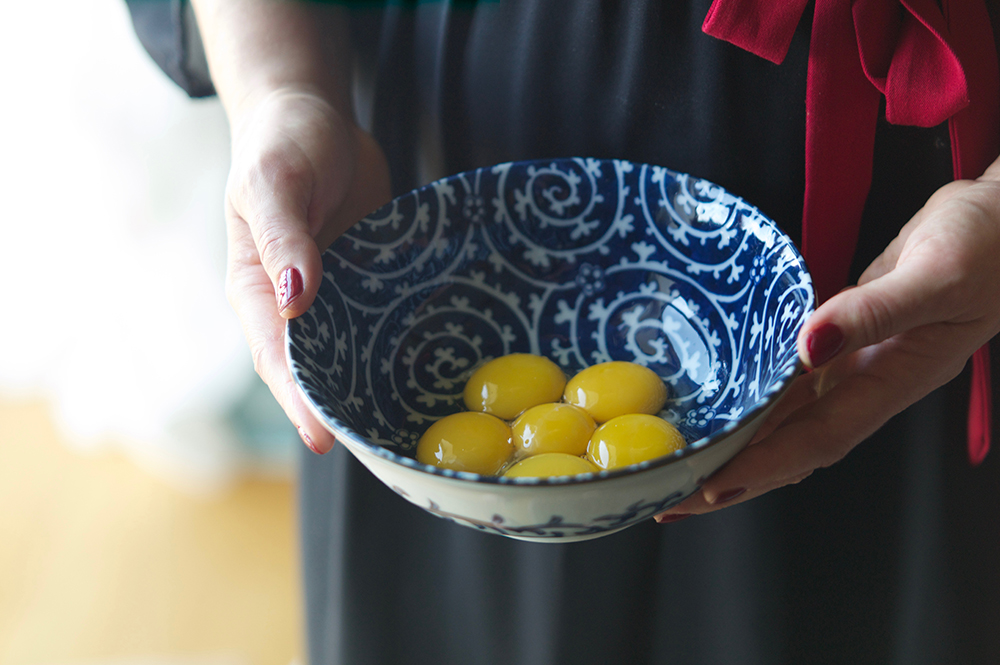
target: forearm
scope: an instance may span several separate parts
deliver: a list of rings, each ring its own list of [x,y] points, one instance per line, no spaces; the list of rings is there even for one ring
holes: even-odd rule
[[[192,0],[204,43],[212,78],[234,130],[246,112],[271,93],[283,89],[308,91],[319,94],[347,118],[351,118],[349,52],[345,11],[339,7],[309,0]]]

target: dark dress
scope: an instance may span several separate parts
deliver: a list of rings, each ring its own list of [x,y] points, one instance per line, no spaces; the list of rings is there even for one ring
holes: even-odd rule
[[[522,543],[456,526],[414,507],[383,486],[340,446],[322,458],[302,450],[301,525],[310,663],[314,665],[397,664],[832,663],[1000,663],[1000,457],[995,450],[978,469],[967,464],[964,437],[968,376],[963,376],[895,418],[841,462],[803,482],[727,510],[663,526],[650,522],[595,541],[564,545]],[[809,12],[779,67],[701,33],[709,1],[508,0],[476,3],[355,3],[351,30],[358,59],[360,108],[390,160],[394,189],[401,193],[438,176],[508,160],[564,156],[594,156],[655,163],[712,180],[755,204],[796,237],[804,184],[804,104]],[[873,259],[934,190],[952,178],[947,127],[917,129],[879,124],[874,173],[854,274]]]

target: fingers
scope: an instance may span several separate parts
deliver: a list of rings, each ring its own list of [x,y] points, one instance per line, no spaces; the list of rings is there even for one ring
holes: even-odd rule
[[[809,319],[801,330],[797,340],[800,357],[810,369],[820,366],[836,357],[885,340],[902,332],[939,321],[949,320],[954,314],[946,295],[946,281],[923,261],[909,261],[880,276],[854,288],[844,290],[822,305]]]
[[[771,436],[778,428],[783,426],[791,415],[817,399],[817,379],[822,370],[800,375],[774,408],[749,444],[750,448]],[[702,490],[697,491],[680,504],[665,512],[657,515],[653,518],[660,523],[670,523],[693,514],[707,513],[720,507],[736,504],[746,491],[745,483],[736,482],[730,489],[715,491],[711,504],[706,498]],[[735,464],[740,457],[749,454],[746,450],[729,464]],[[754,491],[749,498],[763,493],[763,491]]]
[[[880,393],[875,385],[864,386],[862,381],[846,381],[823,398],[798,410],[767,437],[744,450],[707,481],[701,489],[677,506],[656,518],[663,522],[668,515],[704,514],[749,500],[783,486],[797,483],[806,478],[817,468],[826,467],[838,461],[859,441],[868,435],[874,413],[872,398]]]
[[[844,457],[857,442],[865,438],[888,417],[883,415],[885,410],[877,398],[885,386],[871,378],[853,377],[832,390],[825,397],[799,410],[768,437],[745,450],[705,483],[702,489],[687,508],[689,512],[706,512],[751,499],[785,485],[797,483],[810,475],[815,469],[830,466]]]
[[[234,165],[227,188],[227,228],[229,239],[227,294],[240,319],[259,375],[264,380],[308,446],[320,454],[332,448],[335,439],[310,412],[305,399],[291,377],[285,356],[284,333],[286,320],[301,315],[311,306],[322,279],[322,261],[318,243],[327,244],[389,197],[388,168],[375,140],[340,117],[325,101],[295,92],[270,96],[240,130],[238,141],[234,139]]]
[[[800,331],[798,346],[800,356],[809,367],[816,367],[839,355],[882,341],[902,332],[937,321],[964,322],[991,316],[990,304],[993,294],[1000,292],[1000,271],[996,270],[995,248],[1000,241],[995,211],[1000,204],[1000,187],[993,182],[955,181],[937,190],[903,229],[898,236],[861,276],[858,287],[842,292],[821,306]]]
[[[324,131],[332,136],[327,154],[309,157],[296,141],[280,143],[280,148],[250,149],[254,159],[244,160],[248,167],[232,175],[228,195],[230,224],[246,224],[264,270],[271,279],[277,308],[283,318],[293,318],[305,312],[313,301],[322,277],[321,250],[361,218],[390,199],[388,167],[381,149],[371,136],[359,128],[335,130],[324,126]],[[317,167],[326,178],[316,182]]]
[[[226,218],[229,243],[227,294],[243,325],[257,371],[306,442],[315,452],[324,453],[332,447],[334,439],[311,413],[288,368],[285,356],[284,333],[286,320],[301,315],[311,306],[323,278],[320,249],[389,198],[389,175],[385,159],[376,141],[339,113],[328,101],[304,90],[283,89],[270,94],[253,109],[234,130],[233,168],[227,188]]]
[[[270,279],[272,291],[272,305],[283,318],[292,318],[306,311],[314,298],[322,276],[322,264],[318,247],[309,228],[308,217],[312,183],[308,164],[299,162],[287,153],[280,155],[265,155],[246,171],[235,176],[228,198],[230,202],[228,220],[230,237],[248,231],[261,267]]]
[[[788,408],[798,407],[766,437],[745,449],[705,483],[701,490],[666,513],[671,515],[705,513],[748,500],[777,488],[802,481],[816,469],[833,465],[895,414],[953,378],[961,371],[974,331],[938,323],[839,358],[809,375],[813,383],[789,393],[796,401]],[[811,386],[817,398],[809,402],[807,391]]]
[[[972,352],[1000,330],[1000,275],[995,257],[1000,238],[995,212],[1000,204],[1000,187],[991,178],[1000,179],[1000,165],[980,181],[958,181],[938,190],[859,280],[859,286],[843,291],[818,308],[802,328],[797,341],[800,357],[811,368],[811,385],[793,386],[788,404],[781,404],[749,446],[703,485],[703,489],[666,513],[674,521],[678,515],[707,512],[753,498],[776,488],[801,481],[815,470],[836,462],[895,414],[958,375]]]
[[[818,398],[817,385],[818,372],[808,372],[797,377],[787,391],[780,399],[752,439],[749,445],[753,445],[770,434],[793,413],[810,402],[814,401]]]
[[[285,321],[275,307],[275,294],[271,280],[263,268],[250,232],[246,224],[232,223],[230,227],[229,263],[227,273],[227,292],[230,302],[242,324],[253,359],[255,368],[298,431],[305,444],[318,454],[329,452],[336,440],[314,417],[291,376],[285,357],[284,344]]]
[[[233,168],[227,188],[227,218],[232,236],[234,225],[245,225],[251,236],[262,266],[271,281],[278,311],[283,318],[293,318],[307,310],[317,292],[322,273],[321,257],[315,237],[342,203],[352,183],[356,141],[352,126],[324,100],[303,92],[282,90],[272,94],[248,116],[234,140]]]

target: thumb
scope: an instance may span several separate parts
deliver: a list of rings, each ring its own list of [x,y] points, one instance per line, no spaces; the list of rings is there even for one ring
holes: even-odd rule
[[[800,357],[807,367],[814,368],[825,364],[834,358],[883,341],[903,332],[948,318],[941,309],[945,305],[941,297],[943,280],[933,278],[931,274],[916,264],[899,264],[892,270],[862,285],[844,290],[819,307],[802,328],[797,339],[797,346]]]
[[[294,318],[307,310],[316,294],[322,277],[322,263],[319,250],[308,225],[308,214],[311,186],[311,180],[290,164],[269,164],[265,162],[242,182],[235,196],[230,197],[233,209],[233,224],[244,223],[252,238],[261,265],[272,283],[278,311],[283,318]]]

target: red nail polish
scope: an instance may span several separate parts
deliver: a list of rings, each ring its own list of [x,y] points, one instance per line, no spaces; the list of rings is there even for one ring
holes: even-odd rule
[[[676,522],[684,519],[692,515],[689,513],[681,513],[679,514],[671,514],[658,516],[654,519],[660,524],[664,524]]]
[[[832,323],[825,323],[814,330],[807,336],[806,347],[810,362],[813,367],[818,367],[833,359],[843,346],[845,339],[839,327]]]
[[[287,308],[303,291],[303,284],[301,273],[295,268],[288,268],[281,274],[278,287],[278,308],[279,312]]]
[[[322,455],[323,453],[319,451],[309,436],[302,427],[298,426],[297,429],[300,437],[308,448],[314,453],[318,455]]]
[[[746,488],[736,488],[719,494],[713,504],[719,504],[734,500],[746,492]]]

